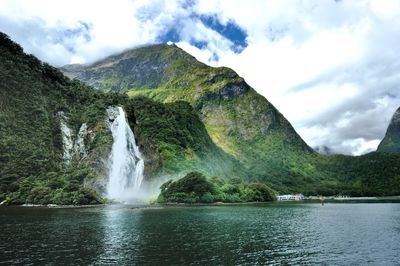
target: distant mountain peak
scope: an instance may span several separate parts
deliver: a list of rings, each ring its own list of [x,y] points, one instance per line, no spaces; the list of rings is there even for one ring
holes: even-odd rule
[[[118,54],[112,55],[88,65],[67,65],[61,68],[64,73],[71,78],[76,78],[87,83],[95,88],[105,90],[121,91],[135,89],[152,89],[157,88],[169,80],[171,76],[179,75],[179,71],[186,70],[195,67],[200,67],[204,65],[198,61],[191,55],[175,45],[161,44],[155,44],[151,45],[143,46],[128,50]]]
[[[382,152],[387,152],[400,153],[400,108],[398,108],[393,115],[384,138],[379,145],[377,151]]]
[[[146,56],[150,56],[160,58],[178,59],[178,58],[187,60],[192,61],[196,61],[196,59],[188,53],[174,44],[170,45],[162,43],[160,44],[154,44],[141,46],[126,50],[122,52],[117,54],[111,55],[105,58],[95,62],[89,66],[95,67],[96,66],[100,66],[104,64],[108,64],[110,62],[117,62],[128,59],[133,58],[137,58],[139,57],[145,59]]]

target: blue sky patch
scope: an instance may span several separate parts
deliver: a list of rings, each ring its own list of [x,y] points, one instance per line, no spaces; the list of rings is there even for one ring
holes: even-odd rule
[[[192,19],[197,19],[201,21],[206,27],[218,33],[225,38],[231,41],[233,44],[230,48],[236,53],[241,53],[248,45],[246,40],[247,36],[246,32],[237,25],[233,21],[229,21],[225,26],[219,21],[217,17],[213,16],[205,16],[203,15],[191,14]],[[176,24],[158,37],[158,41],[165,43],[170,42],[178,42],[182,40],[180,34],[179,23]],[[209,42],[202,40],[195,40],[191,37],[190,44],[200,49],[206,48]]]
[[[194,40],[193,39],[190,41],[190,45],[191,44],[196,47],[200,49],[204,49],[207,48],[208,42],[204,41],[200,41]]]
[[[198,17],[203,23],[207,27],[212,29],[231,41],[234,45],[231,47],[235,53],[239,53],[248,46],[246,39],[247,35],[245,31],[232,21],[230,21],[225,25],[221,24],[217,17],[213,16],[205,16],[203,15]]]
[[[158,38],[160,41],[165,43],[170,41],[173,42],[179,42],[180,40],[180,34],[176,28],[170,28],[166,33],[162,35]]]

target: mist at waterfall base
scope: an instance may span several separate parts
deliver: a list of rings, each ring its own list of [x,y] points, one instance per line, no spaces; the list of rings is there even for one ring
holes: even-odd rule
[[[142,203],[149,196],[142,187],[144,166],[144,161],[135,140],[134,134],[129,126],[124,110],[120,107],[116,108],[110,108],[108,111],[110,116],[114,116],[114,120],[111,125],[113,140],[112,150],[110,156],[110,161],[109,178],[107,188],[107,197],[115,202],[124,203]]]

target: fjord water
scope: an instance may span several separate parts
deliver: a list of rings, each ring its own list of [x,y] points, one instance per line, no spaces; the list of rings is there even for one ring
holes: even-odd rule
[[[270,204],[184,207],[134,208],[124,205],[74,209],[59,209],[8,207],[0,208],[0,221],[2,229],[0,236],[0,264],[47,264],[142,265],[212,265],[299,264],[354,265],[397,265],[400,261],[400,204],[326,204],[322,206],[318,204],[307,204],[274,203]]]
[[[111,166],[109,174],[109,181],[107,189],[109,198],[119,201],[131,201],[137,199],[139,196],[139,190],[143,179],[144,163],[142,156],[137,145],[136,144],[134,135],[126,119],[124,110],[120,107],[118,107],[118,114],[111,126],[111,129],[113,138],[113,142],[111,154]]]

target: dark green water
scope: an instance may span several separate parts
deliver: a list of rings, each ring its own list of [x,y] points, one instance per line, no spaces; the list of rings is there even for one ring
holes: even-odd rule
[[[0,263],[9,264],[59,264],[108,265],[249,265],[280,264],[373,265],[400,265],[400,204],[326,204],[322,206],[318,204],[273,204],[261,205],[182,207],[170,207],[155,209],[133,209],[128,207],[114,206],[80,209],[56,209],[13,207],[0,208],[1,233],[0,238]]]

